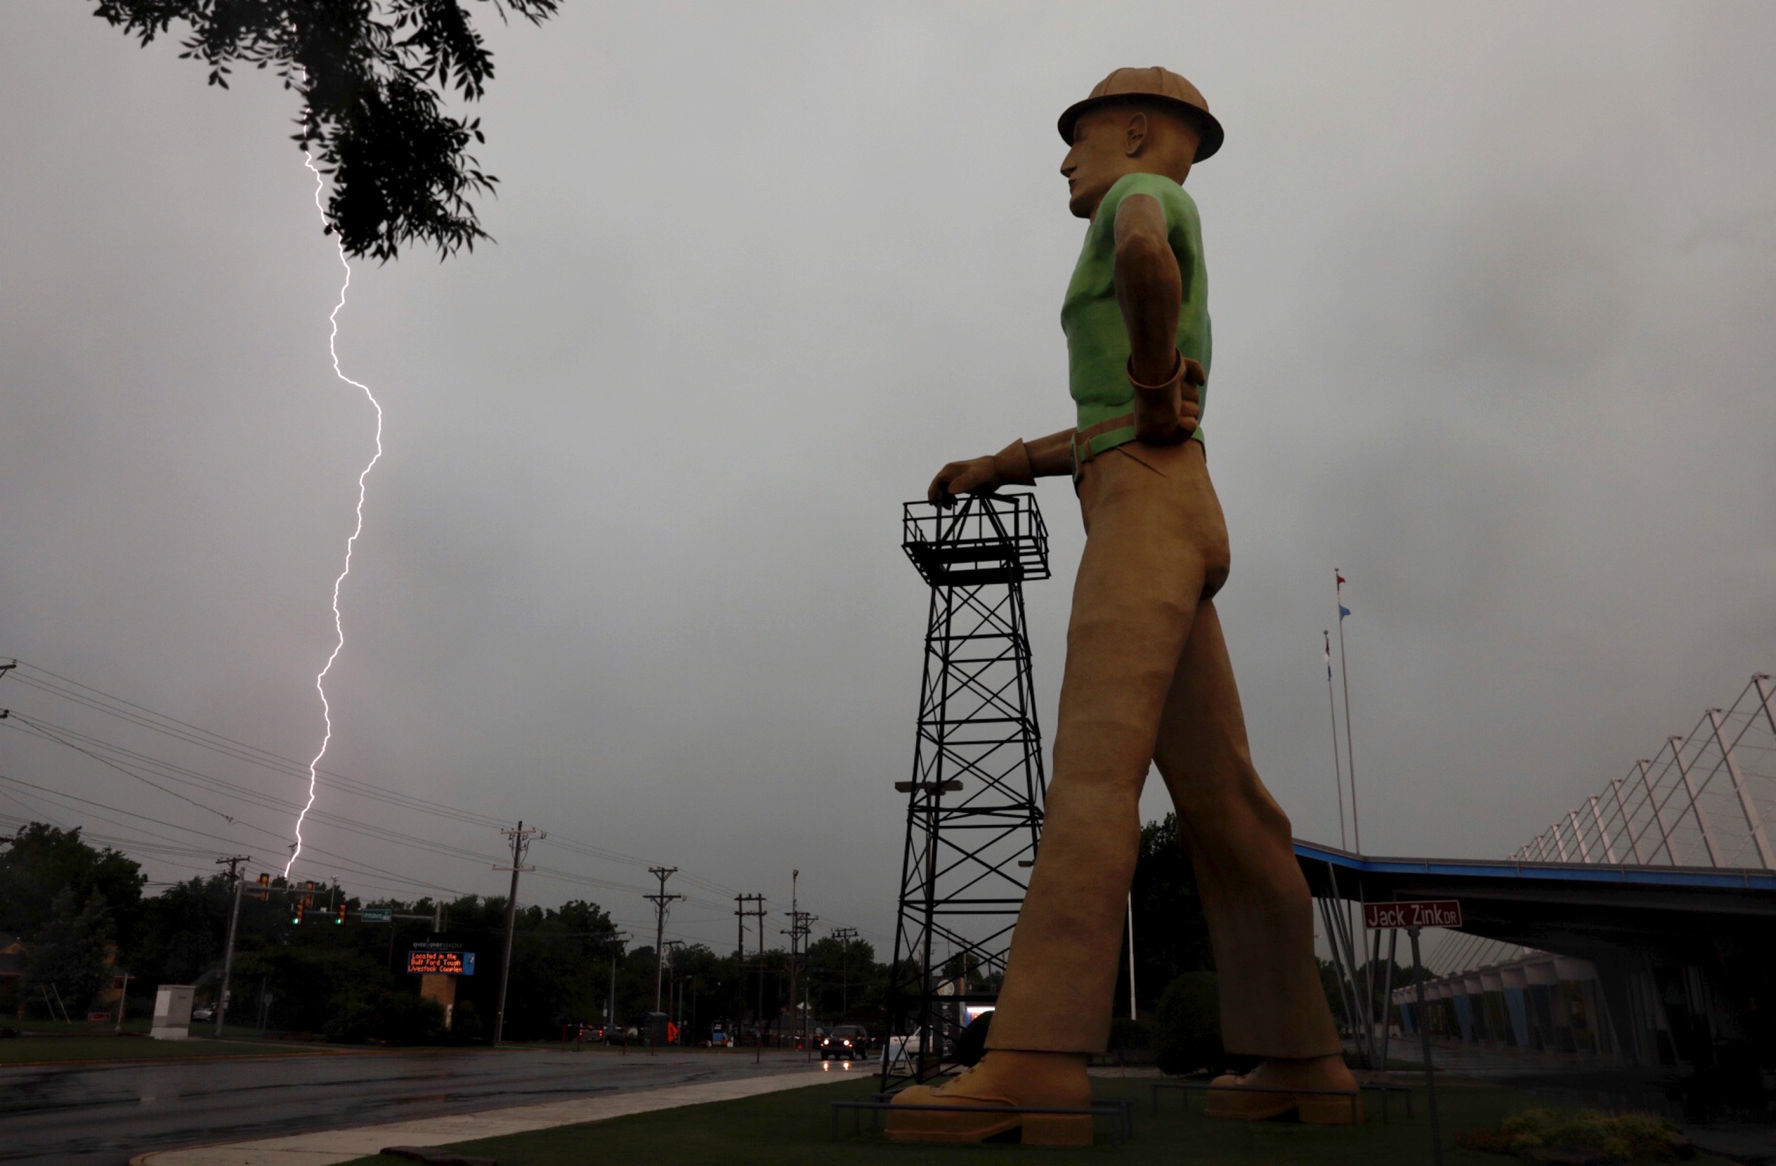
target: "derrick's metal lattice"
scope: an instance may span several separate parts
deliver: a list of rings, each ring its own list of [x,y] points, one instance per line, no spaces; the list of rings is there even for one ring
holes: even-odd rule
[[[890,995],[891,1041],[882,1066],[884,1091],[926,1079],[954,1063],[967,1005],[994,1001],[1039,840],[1045,784],[1022,586],[1049,575],[1047,532],[1032,494],[963,497],[949,512],[923,502],[904,506],[903,548],[931,590],[912,780],[895,784],[907,797],[907,824]],[[909,1056],[903,1035],[918,1036]]]

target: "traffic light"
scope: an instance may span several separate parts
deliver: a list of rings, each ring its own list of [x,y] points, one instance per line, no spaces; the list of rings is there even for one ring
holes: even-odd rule
[[[269,901],[270,881],[270,875],[266,872],[261,872],[258,877],[255,895],[258,901]]]
[[[300,898],[293,902],[292,909],[292,916],[291,921],[293,925],[300,925],[303,919],[306,905]]]
[[[347,921],[348,908],[347,903],[343,901],[338,904],[335,919],[335,924],[343,924]]]

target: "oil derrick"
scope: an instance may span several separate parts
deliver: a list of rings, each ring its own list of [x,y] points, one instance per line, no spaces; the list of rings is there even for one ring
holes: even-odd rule
[[[883,1063],[883,1090],[926,1079],[956,1062],[958,1037],[972,1009],[993,1004],[1039,840],[1045,784],[1022,584],[1049,577],[1046,529],[1032,494],[965,496],[948,512],[922,501],[904,505],[902,547],[931,590],[912,779],[895,785],[907,798],[906,832],[890,990],[891,1045]],[[906,1034],[918,1037],[908,1056],[895,1056]]]

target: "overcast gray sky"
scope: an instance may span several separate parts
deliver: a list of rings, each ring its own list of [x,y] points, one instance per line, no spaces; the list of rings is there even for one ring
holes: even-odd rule
[[[1222,609],[1260,769],[1304,838],[1338,841],[1321,630],[1333,624],[1332,567],[1343,568],[1364,849],[1378,853],[1502,855],[1775,663],[1776,155],[1776,8],[1762,4],[606,4],[575,1],[545,27],[485,25],[498,58],[480,158],[503,182],[483,217],[498,242],[441,265],[423,253],[354,272],[338,353],[387,408],[386,456],[369,480],[365,530],[343,596],[347,642],[330,682],[336,728],[328,768],[488,818],[464,822],[326,794],[319,808],[482,858],[311,827],[329,857],[297,869],[367,894],[421,892],[364,866],[456,891],[503,894],[493,817],[540,823],[576,847],[537,842],[527,883],[525,899],[593,898],[638,934],[649,923],[647,863],[681,867],[670,934],[729,945],[734,892],[764,892],[777,928],[798,867],[804,907],[888,949],[900,855],[926,595],[898,548],[898,511],[941,463],[1070,424],[1058,306],[1083,227],[1067,213],[1055,116],[1114,66],[1164,63],[1196,81],[1227,128],[1227,147],[1188,180],[1203,213],[1217,349],[1206,435],[1236,554]],[[326,325],[341,273],[290,134],[296,105],[264,74],[216,91],[170,41],[144,51],[75,4],[37,0],[11,9],[0,52],[5,211],[0,227],[0,657],[12,656],[226,736],[306,762],[322,731],[312,680],[332,644],[328,605],[373,427],[368,405],[329,370]],[[211,812],[16,728],[0,731],[0,773],[117,809],[81,807],[0,782],[0,811],[193,850],[147,857],[155,878],[184,877],[231,849],[272,865],[285,815],[168,781]],[[14,678],[0,680],[0,707],[287,799],[301,783],[98,715]],[[1051,726],[1080,523],[1066,482],[1042,485],[1057,572],[1028,593],[1042,716]]]

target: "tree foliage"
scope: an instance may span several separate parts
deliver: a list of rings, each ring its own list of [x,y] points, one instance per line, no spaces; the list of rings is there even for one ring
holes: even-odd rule
[[[116,850],[95,848],[80,838],[80,827],[65,830],[45,823],[33,822],[21,827],[12,839],[0,839],[0,931],[15,933],[28,940],[61,916],[57,914],[58,894],[67,889],[73,909],[78,910],[96,894],[107,917],[116,928],[118,942],[126,944],[134,933],[133,923],[145,878],[136,862]]]
[[[450,116],[442,106],[450,89],[466,102],[480,99],[493,75],[493,59],[462,0],[100,0],[94,14],[147,45],[179,23],[186,29],[180,56],[205,62],[211,84],[225,88],[236,64],[272,70],[304,103],[294,139],[332,180],[326,213],[328,227],[352,258],[394,259],[402,246],[416,239],[437,248],[441,258],[489,237],[480,225],[470,196],[493,191],[498,178],[482,171],[468,148],[484,140],[478,119]],[[535,24],[554,14],[561,0],[490,0],[502,21],[510,11]]]
[[[34,935],[26,948],[24,987],[28,996],[41,992],[58,1000],[70,1015],[84,1013],[108,979],[112,928],[104,899],[94,891],[82,903],[71,888],[64,887],[50,903],[50,921]]]
[[[1214,968],[1207,926],[1190,857],[1179,836],[1175,814],[1169,812],[1162,821],[1148,823],[1142,829],[1140,849],[1131,889],[1135,932],[1136,988],[1140,1014],[1150,1013],[1167,987],[1183,973]],[[1117,986],[1116,1015],[1127,1015],[1127,952],[1125,943]]]

